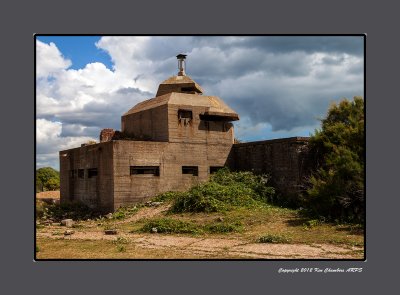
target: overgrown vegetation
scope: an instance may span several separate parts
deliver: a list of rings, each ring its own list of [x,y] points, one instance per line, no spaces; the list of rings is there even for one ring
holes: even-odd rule
[[[56,170],[50,167],[44,167],[36,170],[36,192],[58,190],[60,187],[60,179],[59,172]]]
[[[250,172],[230,172],[226,167],[212,175],[209,182],[195,186],[185,193],[171,193],[165,194],[160,198],[166,198],[174,200],[170,211],[174,213],[189,212],[220,212],[229,210],[235,207],[249,207],[264,204],[272,199],[275,193],[274,188],[267,186],[268,177],[264,176],[257,176]]]
[[[326,118],[322,120],[322,126],[321,130],[317,130],[310,140],[310,145],[311,151],[317,155],[318,169],[310,179],[310,185],[303,203],[313,216],[323,216],[331,220],[335,220],[355,222],[361,222],[365,219],[364,212],[364,188],[365,146],[364,117],[364,100],[360,97],[354,97],[353,102],[345,99],[338,104],[333,104],[329,109]]]
[[[62,204],[48,204],[37,199],[36,204],[36,218],[39,219],[58,221],[69,218],[75,220],[84,220],[94,218],[99,216],[101,213],[94,211],[87,206],[83,204],[78,202],[74,202]]]

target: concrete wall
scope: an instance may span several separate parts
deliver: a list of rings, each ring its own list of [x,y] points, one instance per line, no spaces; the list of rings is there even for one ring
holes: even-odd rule
[[[80,201],[92,208],[98,208],[105,211],[113,209],[113,192],[114,188],[113,183],[113,146],[112,142],[105,142],[68,150],[60,152],[60,194],[61,202],[74,201]],[[97,168],[97,176],[88,178],[88,169]],[[81,169],[84,173],[84,177],[80,178],[77,173]]]
[[[184,142],[210,144],[233,144],[234,135],[233,130],[233,124],[229,122],[217,121],[208,121],[200,120],[199,115],[207,109],[203,107],[184,105],[169,105],[168,114],[169,142]],[[179,109],[186,110],[191,110],[193,115],[192,121],[185,125],[183,121],[179,122],[178,113]]]
[[[308,138],[297,138],[290,138],[237,144],[211,143],[158,142],[146,141],[115,140],[60,152],[61,202],[76,200],[81,201],[94,208],[98,208],[109,212],[123,206],[140,202],[166,191],[183,191],[198,183],[208,180],[211,165],[219,167],[226,165],[233,170],[252,171],[259,174],[267,173],[272,176],[271,185],[275,186],[282,194],[290,196],[297,193],[305,176],[309,175],[311,164],[308,149]],[[130,166],[159,166],[159,176],[145,174],[131,175]],[[198,166],[198,176],[187,174],[182,174],[182,166]],[[88,179],[88,168],[98,168],[98,176]],[[83,179],[79,178],[77,173],[71,177],[71,170],[84,169],[85,174]]]
[[[166,104],[151,109],[140,111],[142,112],[134,113],[121,117],[121,131],[138,139],[156,141],[168,141],[168,121],[167,112],[168,105]]]
[[[231,149],[232,145],[210,145],[187,143],[142,142],[138,141],[122,141],[114,141],[114,151],[113,158],[115,175],[114,176],[114,208],[116,209],[121,206],[139,202],[163,192],[170,191],[183,191],[200,182],[203,182],[208,180],[210,166],[224,166]],[[146,175],[130,175],[130,166],[159,166],[160,170],[160,176]],[[182,166],[198,166],[198,176],[182,174]]]
[[[271,175],[272,179],[271,183],[280,193],[288,195],[296,194],[301,189],[301,185],[304,178],[309,175],[311,166],[311,161],[308,149],[308,138],[304,137],[294,137],[290,138],[235,144],[234,144],[228,161],[228,165],[232,170],[247,171],[253,171],[254,173],[261,174],[267,173]]]
[[[126,134],[130,134],[137,139],[153,141],[185,142],[198,143],[225,144],[232,144],[234,136],[232,123],[219,121],[208,121],[200,120],[199,114],[206,112],[206,108],[197,106],[187,105],[182,105],[166,104],[154,108],[131,114],[122,117],[122,126],[121,131]],[[186,124],[178,118],[178,112],[180,109],[185,110],[192,110],[193,119]]]

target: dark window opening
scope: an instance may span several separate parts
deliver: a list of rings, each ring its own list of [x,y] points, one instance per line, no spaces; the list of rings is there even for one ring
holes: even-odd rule
[[[88,178],[96,177],[98,174],[97,168],[90,168],[92,169],[88,169]]]
[[[185,126],[190,123],[191,123],[193,116],[192,111],[190,110],[178,110],[178,120],[179,124],[183,123]]]
[[[214,121],[203,121],[205,130],[212,131],[225,132],[229,131],[231,126],[229,125],[230,123]]]
[[[216,173],[217,171],[225,167],[221,166],[210,166],[210,174]]]
[[[78,178],[82,178],[83,180],[84,176],[84,169],[78,169]]]
[[[182,166],[182,174],[190,174],[194,176],[198,176],[198,167],[196,166]]]
[[[183,118],[192,119],[192,111],[190,110],[178,110],[178,117],[179,119]]]
[[[71,170],[69,171],[70,175],[69,174],[70,178],[75,178],[76,176],[76,170]]]
[[[146,174],[150,175],[159,176],[160,174],[159,170],[159,166],[131,166],[130,169],[130,175],[141,175]]]
[[[192,87],[182,87],[181,90],[183,92],[193,94],[197,93],[196,88]]]

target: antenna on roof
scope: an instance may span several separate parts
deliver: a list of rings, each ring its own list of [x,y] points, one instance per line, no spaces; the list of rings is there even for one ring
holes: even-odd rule
[[[185,60],[187,55],[183,54],[179,54],[176,56],[178,60],[178,70],[179,68],[178,76],[185,76],[185,67],[186,69]]]

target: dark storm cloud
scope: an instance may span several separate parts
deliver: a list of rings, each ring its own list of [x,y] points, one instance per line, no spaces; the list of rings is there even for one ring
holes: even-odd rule
[[[262,49],[264,52],[275,53],[284,53],[296,51],[302,51],[308,53],[322,52],[329,53],[345,53],[353,55],[362,56],[363,54],[363,37],[351,36],[268,36],[264,37],[260,36],[256,36],[252,37],[247,37],[244,39],[233,39],[231,43],[222,43],[221,48],[226,49],[234,47],[253,47]]]
[[[206,73],[223,74],[231,73],[233,75],[254,70],[259,66],[264,63],[265,55],[284,55],[289,56],[294,52],[306,54],[310,54],[318,52],[331,53],[344,53],[359,56],[363,56],[363,38],[351,36],[239,36],[197,36],[193,37],[179,36],[168,37],[153,37],[143,52],[137,52],[133,58],[143,58],[148,59],[157,64],[157,73],[171,73],[171,69],[176,69],[176,62],[175,55],[180,52],[189,54],[187,63],[189,71],[192,75],[201,76]],[[225,62],[221,65],[221,58],[232,59],[231,63]],[[297,67],[294,63],[293,67],[287,68],[289,70]],[[223,72],[221,69],[227,69]]]
[[[191,52],[193,48],[201,48],[206,47],[215,48],[219,48],[224,51],[242,48],[251,48],[258,49],[264,52],[273,53],[285,53],[299,51],[310,53],[320,52],[333,53],[345,53],[359,56],[363,55],[363,36],[206,36],[184,37],[176,36],[174,37],[154,37],[151,44],[147,49],[144,55],[152,60],[164,60],[176,55],[179,50],[185,53]]]
[[[357,76],[351,79],[346,76],[336,76],[328,71],[324,78],[317,78],[311,79],[307,77],[298,78],[284,79],[277,77],[272,77],[265,74],[255,75],[250,77],[223,81],[217,85],[211,85],[210,88],[215,90],[243,119],[248,118],[252,124],[266,123],[271,125],[272,131],[289,131],[299,127],[310,126],[315,126],[320,118],[325,114],[330,102],[346,98],[352,99],[353,96],[358,95],[363,96],[363,84],[361,79]]]

